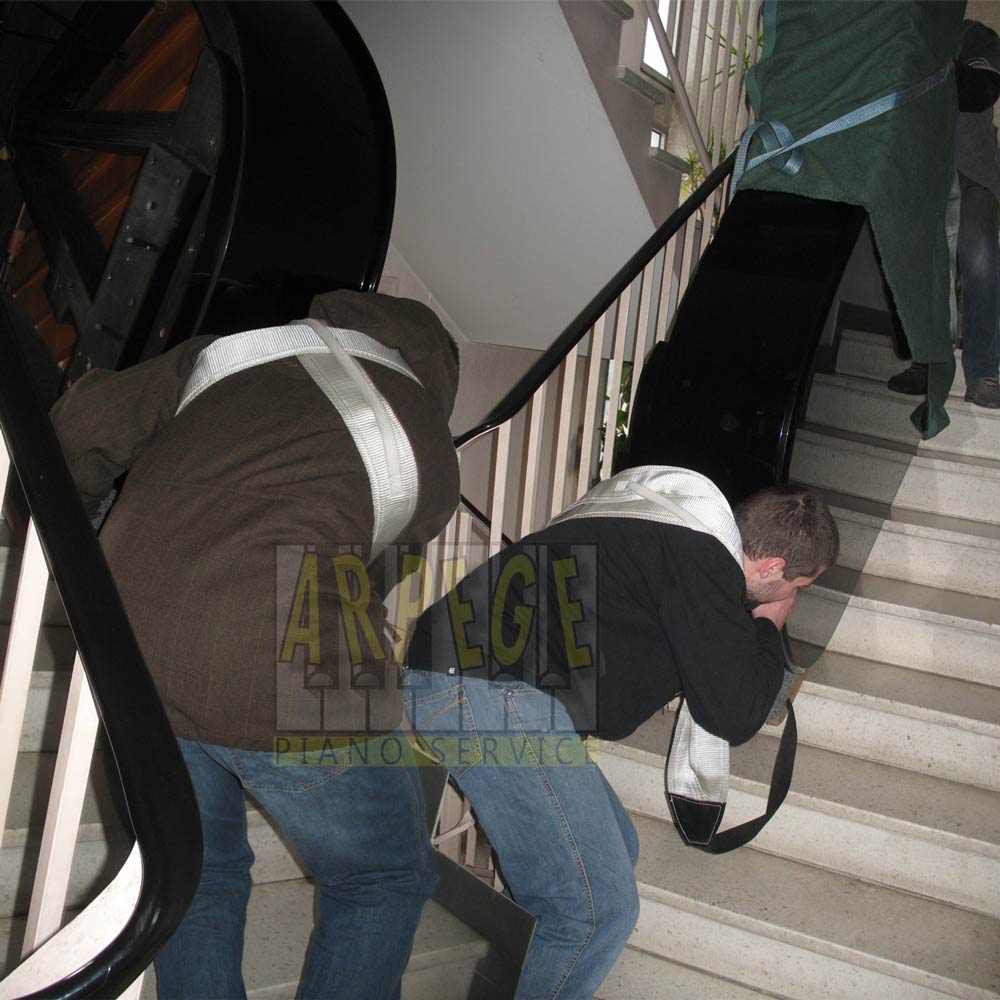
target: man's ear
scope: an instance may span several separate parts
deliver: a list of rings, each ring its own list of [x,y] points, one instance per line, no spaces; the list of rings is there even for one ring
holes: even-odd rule
[[[766,557],[759,562],[758,567],[758,572],[761,579],[769,581],[776,581],[784,578],[784,573],[786,562],[782,557]]]

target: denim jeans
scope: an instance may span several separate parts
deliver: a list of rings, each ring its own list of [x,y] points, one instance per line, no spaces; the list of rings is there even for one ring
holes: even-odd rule
[[[516,994],[517,1000],[590,1000],[625,945],[638,917],[638,896],[633,870],[638,854],[638,839],[631,821],[598,767],[591,761],[563,706],[549,695],[521,682],[494,682],[413,670],[404,672],[406,709],[414,729],[434,756],[441,758],[470,802],[497,855],[501,872],[513,899],[538,918]]]
[[[962,334],[963,342],[962,363],[967,385],[982,377],[997,377],[1000,363],[1000,246],[998,242],[998,201],[989,189],[982,187],[960,173],[961,211],[958,239],[958,263],[962,285]]]
[[[203,874],[191,909],[155,961],[159,997],[192,1000],[246,997],[241,971],[246,913],[254,856],[248,842],[244,792],[257,802],[277,824],[319,887],[317,921],[308,950],[298,997],[345,1000],[389,1000],[397,996],[422,908],[437,883],[436,867],[428,836],[418,772],[411,766],[349,766],[342,750],[334,762],[328,753],[316,766],[279,762],[273,753],[242,750],[179,739],[201,811],[205,848]],[[407,747],[405,736],[397,733],[373,743],[374,760],[397,761],[399,747]],[[378,754],[387,745],[393,753]]]

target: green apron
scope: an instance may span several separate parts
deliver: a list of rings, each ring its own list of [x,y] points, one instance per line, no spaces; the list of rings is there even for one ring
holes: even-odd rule
[[[929,363],[928,399],[911,417],[925,439],[934,436],[950,422],[944,407],[956,368],[949,332],[949,255],[944,229],[945,209],[953,173],[953,138],[957,107],[954,74],[950,72],[940,84],[921,96],[870,121],[806,144],[801,169],[791,176],[779,172],[782,155],[745,172],[738,186],[861,205],[867,210],[884,275],[914,360]],[[747,90],[758,120],[784,123],[796,139],[856,108],[929,77],[950,62],[961,31],[965,2],[835,2],[831,0],[766,0],[764,7],[764,51],[748,76]],[[751,157],[762,150],[753,142]]]

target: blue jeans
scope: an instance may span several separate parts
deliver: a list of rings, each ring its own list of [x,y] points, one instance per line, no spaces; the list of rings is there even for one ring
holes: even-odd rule
[[[246,997],[241,971],[246,913],[254,856],[248,842],[244,793],[252,797],[277,824],[319,887],[316,926],[308,949],[298,997],[345,1000],[390,1000],[397,996],[422,908],[437,883],[436,866],[429,840],[418,773],[413,766],[349,766],[342,750],[334,761],[328,753],[317,766],[279,763],[273,753],[249,751],[179,739],[201,811],[205,848],[203,872],[194,901],[180,927],[155,960],[159,997],[190,1000]],[[404,735],[397,733],[371,744],[377,761],[380,747],[392,746],[384,759],[396,761],[398,747],[407,747]]]
[[[997,377],[1000,363],[1000,246],[998,242],[998,201],[989,189],[982,187],[959,173],[961,196],[960,222],[958,238],[958,263],[962,284],[962,334],[963,342],[962,363],[967,385],[982,377]]]
[[[502,875],[513,899],[538,918],[516,994],[517,999],[589,1000],[626,944],[638,917],[638,895],[633,870],[638,854],[638,839],[631,821],[598,767],[589,759],[565,709],[552,696],[520,682],[495,682],[410,670],[404,674],[406,708],[414,729],[432,753],[445,763],[472,806],[499,859]]]

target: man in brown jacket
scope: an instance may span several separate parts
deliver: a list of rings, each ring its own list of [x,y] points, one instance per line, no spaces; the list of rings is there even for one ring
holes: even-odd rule
[[[436,881],[416,769],[399,765],[401,698],[396,669],[385,641],[378,571],[370,567],[375,509],[368,469],[344,419],[295,356],[257,364],[221,379],[177,412],[193,367],[213,338],[196,337],[156,359],[119,373],[90,371],[59,400],[51,415],[84,501],[93,513],[125,472],[128,478],[101,532],[104,549],[138,640],[185,756],[201,809],[206,852],[201,883],[191,910],[156,962],[159,997],[245,997],[240,965],[253,855],[246,836],[245,792],[279,825],[320,887],[317,926],[308,952],[299,996],[386,999],[397,995],[419,914]],[[413,301],[339,291],[316,299],[310,314],[333,328],[358,332],[401,355],[409,374],[360,357],[363,371],[401,424],[419,472],[413,514],[396,542],[420,545],[440,532],[458,503],[458,466],[447,425],[458,382],[457,351],[433,312]]]

